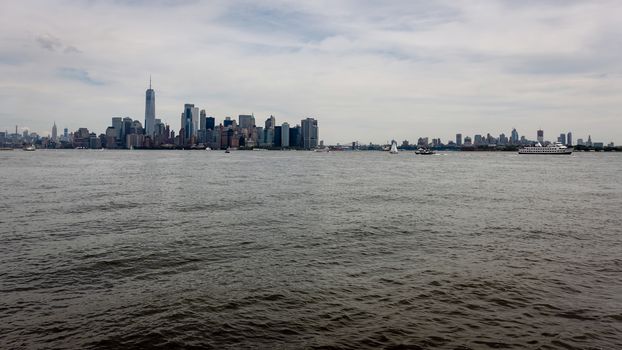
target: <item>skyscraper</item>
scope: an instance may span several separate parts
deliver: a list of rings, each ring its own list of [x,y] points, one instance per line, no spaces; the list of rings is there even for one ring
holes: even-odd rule
[[[151,86],[151,76],[150,78],[149,87],[146,91],[145,119],[145,132],[147,136],[153,137],[155,132],[155,93]]]
[[[558,143],[559,141],[560,143],[565,145],[566,143],[566,134],[562,133],[561,133],[558,139]]]
[[[193,137],[196,138],[197,134],[199,114],[199,109],[192,104],[184,104],[184,111],[182,114],[182,123],[181,123],[184,134],[179,136],[184,140],[185,145],[189,143]]]
[[[456,134],[456,144],[457,146],[461,146],[462,144],[462,135],[463,134],[460,133]]]
[[[318,142],[319,133],[317,120],[313,118],[306,118],[301,121],[302,129],[302,136],[303,148],[308,149],[312,149],[317,148]]]
[[[239,115],[239,127],[243,129],[249,129],[254,126],[255,126],[255,119],[253,115]]]
[[[572,132],[569,132],[567,133],[566,142],[568,146],[572,146],[573,144],[572,136]]]
[[[537,132],[537,138],[538,142],[542,144],[543,142],[544,144],[544,134],[543,130],[539,129]]]
[[[513,144],[518,144],[519,142],[519,135],[516,129],[514,128],[513,128],[511,133],[510,142]]]
[[[52,135],[51,137],[53,141],[57,141],[57,127],[55,123],[55,121],[52,128]]]
[[[211,117],[206,117],[206,129],[209,130],[214,130],[215,128],[215,118]]]
[[[289,129],[289,124],[285,122],[285,123],[282,124],[281,129],[281,147],[290,147],[290,143],[289,134],[290,136]]]

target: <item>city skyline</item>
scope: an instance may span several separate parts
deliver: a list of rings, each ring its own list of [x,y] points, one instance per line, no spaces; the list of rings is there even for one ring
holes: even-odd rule
[[[303,4],[270,1],[256,4],[246,2],[154,1],[84,2],[80,3],[28,1],[0,3],[0,73],[4,77],[0,87],[0,128],[11,131],[16,124],[45,136],[50,132],[50,121],[56,120],[60,128],[101,130],[111,116],[120,115],[142,120],[145,83],[152,73],[158,96],[156,116],[176,128],[180,106],[191,101],[215,117],[234,117],[241,112],[264,118],[270,115],[290,121],[310,115],[322,120],[323,138],[328,144],[412,139],[422,135],[450,140],[456,132],[471,136],[481,132],[508,133],[514,126],[523,134],[542,128],[550,134],[570,131],[606,142],[622,143],[619,133],[622,92],[622,48],[614,44],[622,31],[617,19],[622,13],[622,4],[615,2],[558,4],[554,2],[520,4],[501,2],[415,4],[395,2],[388,4],[321,3]]]

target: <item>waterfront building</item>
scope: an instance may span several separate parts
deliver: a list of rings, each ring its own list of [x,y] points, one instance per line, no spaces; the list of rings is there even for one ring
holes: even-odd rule
[[[200,112],[200,125],[199,130],[205,130],[207,129],[206,120],[206,111],[203,109],[201,109]]]
[[[308,149],[312,149],[317,148],[318,145],[319,133],[317,120],[313,118],[306,118],[301,121],[302,129],[302,134],[303,148]]]
[[[585,144],[583,139],[581,138],[580,137],[577,141],[577,145],[580,146],[584,146]]]
[[[64,141],[69,141],[69,137],[68,128],[64,128],[63,133],[63,137]]]
[[[111,125],[114,129],[116,133],[115,137],[118,143],[122,140],[123,122],[123,121],[121,117],[112,117],[112,123]]]
[[[588,139],[586,143],[587,148],[588,147],[592,147],[593,146],[592,142],[591,135],[588,135]]]
[[[150,78],[149,87],[146,91],[145,114],[145,131],[146,135],[153,137],[155,133],[155,93],[151,86],[151,76]]]
[[[457,146],[461,146],[462,144],[462,135],[463,134],[460,133],[456,134],[456,144]]]
[[[232,126],[234,121],[233,120],[232,121],[230,117],[226,117],[223,123],[223,124],[225,128],[230,127]]]
[[[566,138],[566,134],[563,133],[562,132],[558,138],[558,142],[559,142],[564,145],[568,144],[567,143]]]
[[[484,139],[481,134],[476,134],[474,137],[474,144],[476,145],[480,145],[484,144]]]
[[[566,139],[567,145],[568,146],[572,146],[573,144],[573,137],[572,132],[568,132],[567,135]]]
[[[289,128],[289,124],[285,121],[281,126],[281,147],[290,147],[290,142],[289,135],[290,137]]]
[[[544,134],[543,130],[539,129],[537,132],[537,141],[541,144],[545,143],[544,142]]]
[[[291,128],[289,128],[289,146],[293,148],[300,148],[301,146],[301,129],[300,125],[296,125],[295,127]]]
[[[273,147],[282,147],[282,127],[280,126],[275,126],[274,129],[274,138]]]
[[[466,136],[464,139],[464,144],[462,145],[467,146],[471,146],[472,144],[472,140],[470,136]]]

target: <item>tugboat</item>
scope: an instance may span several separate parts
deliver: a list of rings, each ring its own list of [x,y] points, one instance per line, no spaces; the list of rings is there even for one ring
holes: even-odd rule
[[[518,150],[518,154],[537,154],[560,155],[570,155],[573,151],[573,147],[568,147],[564,145],[560,142],[556,142],[552,145],[547,146],[543,146],[538,142],[536,145],[523,147]]]

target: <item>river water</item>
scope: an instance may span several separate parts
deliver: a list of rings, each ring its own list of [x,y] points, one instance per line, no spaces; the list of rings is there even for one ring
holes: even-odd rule
[[[0,349],[63,348],[183,348],[464,349],[621,349],[622,345],[622,155],[613,153],[578,153],[571,156],[522,156],[512,153],[477,153],[461,152],[424,156],[404,152],[394,156],[381,152],[275,152],[135,151],[39,150],[35,152],[0,152]]]

